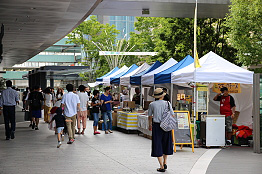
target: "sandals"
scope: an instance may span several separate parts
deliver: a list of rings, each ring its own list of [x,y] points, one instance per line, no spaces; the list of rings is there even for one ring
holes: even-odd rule
[[[159,168],[156,170],[159,172],[165,172],[165,169]]]

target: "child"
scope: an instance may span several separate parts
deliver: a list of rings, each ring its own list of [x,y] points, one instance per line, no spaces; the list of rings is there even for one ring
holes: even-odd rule
[[[58,143],[57,148],[58,148],[62,145],[61,140],[61,136],[63,141],[63,130],[65,126],[65,121],[66,121],[64,116],[62,114],[62,107],[61,109],[60,107],[56,109],[56,114],[52,119],[49,124],[51,124],[55,119],[56,124],[56,128],[57,134]]]

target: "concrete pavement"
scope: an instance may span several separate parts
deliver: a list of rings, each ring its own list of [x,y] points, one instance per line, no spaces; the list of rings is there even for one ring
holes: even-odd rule
[[[48,130],[47,126],[42,119],[39,127],[40,131],[35,131],[28,127],[29,122],[23,122],[17,123],[17,128],[14,140],[5,141],[4,132],[4,125],[0,125],[0,174],[47,174],[72,174],[95,173],[99,174],[103,173],[110,174],[120,173],[118,174],[144,173],[146,174],[159,173],[155,171],[159,166],[156,158],[150,158],[151,146],[151,140],[145,138],[136,134],[127,134],[116,131],[112,134],[105,134],[102,131],[100,135],[94,136],[92,132],[92,121],[87,121],[87,130],[85,135],[76,135],[76,139],[75,143],[71,145],[67,145],[65,140],[60,148],[56,148],[57,142],[56,136],[53,131]],[[238,151],[234,151],[234,148],[227,149],[223,149],[214,157],[206,158],[210,150],[203,148],[196,148],[193,154],[190,148],[184,147],[181,151],[178,147],[178,152],[168,158],[168,169],[165,173],[176,174],[187,174],[191,171],[199,171],[195,174],[205,174],[207,169],[201,168],[201,161],[206,162],[202,160],[204,156],[206,160],[211,161],[207,171],[208,174],[218,174],[231,173],[231,167],[239,174],[246,174],[250,170],[242,170],[242,168],[231,164],[236,158],[240,164],[252,164],[250,168],[256,168],[251,172],[258,171],[261,173],[261,168],[262,156],[255,154],[249,149],[238,148]],[[17,120],[23,118],[23,113],[17,109]],[[194,170],[194,167],[202,169],[203,170]],[[224,169],[222,173],[221,171],[223,166]],[[248,162],[249,158],[253,160]],[[234,153],[233,157],[230,153]]]

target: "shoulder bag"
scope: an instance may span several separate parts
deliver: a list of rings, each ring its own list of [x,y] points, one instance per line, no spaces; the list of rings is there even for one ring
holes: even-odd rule
[[[106,105],[103,101],[103,103],[100,107],[101,112],[106,112],[107,110]]]
[[[175,130],[177,126],[177,122],[176,118],[173,117],[170,111],[170,106],[169,102],[167,102],[167,106],[164,111],[160,125],[160,126],[163,130],[167,132],[173,130],[174,128]]]

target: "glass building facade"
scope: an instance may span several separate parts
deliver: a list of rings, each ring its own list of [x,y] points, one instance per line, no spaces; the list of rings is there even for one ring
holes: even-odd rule
[[[117,30],[120,30],[120,34],[118,34],[117,39],[119,40],[124,38],[126,34],[126,39],[127,41],[130,37],[130,32],[134,32],[135,30],[134,24],[135,20],[135,17],[133,16],[110,16],[109,19],[109,24],[111,25],[115,25]]]

